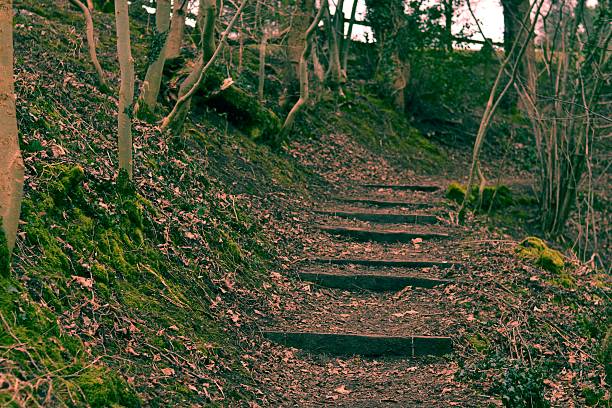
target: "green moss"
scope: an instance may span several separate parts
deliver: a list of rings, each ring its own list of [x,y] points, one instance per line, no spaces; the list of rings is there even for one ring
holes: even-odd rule
[[[601,407],[610,406],[606,403],[610,402],[605,398],[605,389],[598,389],[598,390],[591,388],[586,387],[582,391],[582,395],[585,400],[585,404],[588,406],[603,406]]]
[[[448,187],[446,193],[446,197],[449,199],[454,201],[458,203],[462,203],[464,199],[466,191],[465,187],[459,183],[455,182],[452,182]]]
[[[84,178],[84,172],[81,166],[68,167],[63,165],[58,165],[53,170],[56,180],[49,183],[49,192],[54,201],[57,206],[63,206],[71,199],[76,197],[80,192],[80,185]]]
[[[508,187],[503,185],[497,186],[486,186],[480,194],[480,207],[485,210],[490,210],[488,209],[496,210],[506,208],[514,204],[514,202],[511,191]]]
[[[489,349],[490,345],[490,341],[483,335],[479,333],[477,334],[472,336],[468,336],[467,339],[470,345],[479,352],[484,352]]]
[[[541,239],[536,237],[527,237],[517,246],[516,251],[520,257],[530,260],[547,271],[555,273],[560,273],[563,271],[565,264],[563,256],[559,251],[549,248],[545,242]]]
[[[0,216],[0,277],[8,277],[10,273],[10,254],[8,248],[6,237],[2,224],[2,219]]]
[[[258,102],[255,96],[249,93],[235,85],[231,85],[222,91],[221,88],[225,77],[219,69],[211,69],[208,73],[202,89],[208,90],[197,98],[204,104],[214,109],[220,113],[227,114],[227,120],[254,140],[259,140],[268,142],[273,140],[280,130],[281,124],[280,120],[275,113]]]
[[[607,382],[609,386],[612,386],[612,326],[608,326],[606,334],[602,340],[600,348],[599,357],[601,361],[605,368]]]
[[[127,383],[111,371],[102,367],[91,367],[82,373],[75,379],[75,383],[82,391],[88,403],[92,408],[113,406],[132,407],[141,407],[140,401],[134,391],[129,387]]]
[[[501,185],[497,186],[485,186],[482,191],[476,186],[472,187],[472,191],[468,199],[468,204],[473,208],[481,209],[485,211],[503,209],[512,206],[514,203],[511,190],[505,185]],[[466,187],[457,182],[453,182],[447,187],[446,197],[460,204],[463,203],[466,190]]]

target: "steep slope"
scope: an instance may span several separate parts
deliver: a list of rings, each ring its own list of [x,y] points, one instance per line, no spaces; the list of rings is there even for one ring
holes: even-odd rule
[[[297,202],[306,193],[305,180],[322,182],[284,154],[275,154],[266,146],[253,143],[222,116],[203,108],[181,137],[164,137],[151,124],[135,121],[135,188],[115,177],[116,94],[102,92],[95,86],[95,75],[85,50],[83,17],[65,1],[49,4],[25,0],[15,2],[16,82],[20,136],[27,172],[21,229],[11,276],[2,276],[2,347],[0,400],[4,403],[56,405],[174,405],[254,398],[254,385],[240,361],[243,333],[239,327],[252,311],[241,312],[253,299],[272,296],[276,290],[269,285],[269,273],[277,261],[279,241],[290,241],[264,228],[271,214]],[[114,90],[117,86],[113,15],[95,12],[99,57]],[[148,35],[137,18],[131,27],[138,73],[144,72]]]
[[[265,340],[260,332],[269,322],[292,318],[291,313],[303,305],[320,306],[322,298],[333,302],[346,297],[305,285],[293,271],[311,252],[371,255],[381,248],[347,242],[334,243],[328,234],[312,231],[322,217],[310,211],[340,193],[351,194],[361,182],[413,181],[418,173],[437,174],[428,180],[449,183],[448,174],[460,174],[462,169],[444,159],[456,155],[423,138],[408,122],[360,84],[348,85],[346,100],[322,99],[302,117],[296,137],[280,153],[254,141],[222,104],[199,102],[183,136],[161,135],[155,125],[135,120],[135,188],[116,178],[116,95],[99,92],[85,49],[82,17],[65,2],[21,1],[15,1],[17,91],[20,135],[27,168],[26,195],[13,275],[0,278],[0,348],[0,402],[19,405],[67,406],[215,406],[300,405],[325,402],[349,403],[369,397],[369,381],[384,378],[373,388],[415,394],[415,402],[437,392],[440,402],[473,401],[517,398],[516,385],[557,398],[558,404],[602,397],[603,370],[610,353],[599,345],[609,327],[604,308],[606,278],[582,269],[559,276],[514,258],[515,238],[496,232],[476,218],[470,226],[480,242],[469,247],[464,256],[475,258],[468,274],[449,290],[436,289],[433,298],[451,305],[453,316],[443,324],[450,327],[457,356],[444,362],[401,362],[395,367],[415,374],[413,388],[406,387],[406,376],[394,384],[393,372],[371,360],[318,358]],[[113,89],[117,89],[113,15],[95,12],[100,58]],[[140,78],[144,72],[149,38],[142,18],[133,20],[134,53]],[[254,90],[256,50],[246,47],[244,70],[235,82],[248,93]],[[275,101],[280,85],[271,73],[268,100]],[[393,255],[404,254],[406,246],[394,243],[383,248]],[[162,110],[167,110],[175,89],[164,89]],[[392,312],[410,317],[401,296]],[[386,193],[379,198],[389,201],[415,197]],[[442,206],[440,216],[448,220],[456,209]],[[535,321],[523,308],[546,311]],[[350,384],[343,383],[346,372],[358,379]],[[528,354],[533,367],[521,365]],[[543,387],[544,374],[554,385]],[[273,53],[269,62],[276,65],[278,56]]]

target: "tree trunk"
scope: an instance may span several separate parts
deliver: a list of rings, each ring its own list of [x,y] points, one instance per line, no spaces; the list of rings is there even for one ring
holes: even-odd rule
[[[344,16],[341,9],[343,6],[343,0],[339,0],[335,15],[328,18],[329,31],[329,43],[330,47],[329,51],[331,79],[332,88],[342,94],[341,85],[343,81],[343,75],[340,60],[340,52],[343,36],[343,31],[339,32],[340,23],[343,28],[343,22]]]
[[[106,81],[104,77],[104,72],[99,62],[97,57],[96,46],[96,40],[94,30],[94,26],[92,16],[89,8],[83,3],[79,0],[70,0],[72,4],[73,4],[80,8],[84,14],[86,25],[86,35],[90,57],[97,73],[99,83],[102,88],[106,91],[108,88]]]
[[[298,81],[300,74],[300,59],[303,51],[306,45],[304,34],[307,30],[309,26],[311,18],[311,14],[314,7],[314,0],[296,0],[296,5],[293,11],[291,18],[285,49],[287,60],[284,74],[283,85],[283,91],[279,103],[282,108],[287,107],[290,100],[294,99]]]
[[[191,73],[183,82],[179,91],[179,97],[171,112],[164,118],[161,124],[161,129],[166,130],[170,128],[177,132],[181,131],[186,114],[189,112],[191,99],[202,83],[206,73],[221,51],[228,35],[233,28],[238,18],[242,13],[249,0],[244,0],[227,26],[220,39],[218,46],[212,50],[212,54],[209,56],[209,47],[215,44],[214,34],[214,30],[217,6],[214,0],[206,0],[206,2],[202,1],[201,6],[207,8],[204,14],[200,14],[205,16],[204,30],[201,45],[203,49]]]
[[[143,108],[149,112],[153,112],[155,108],[160,89],[163,70],[166,58],[166,49],[167,39],[163,38],[163,45],[158,51],[156,58],[149,66],[146,73],[139,99],[136,105],[135,112],[138,113]],[[156,36],[158,41],[162,39],[168,32],[170,21],[170,0],[157,0],[156,7]],[[152,46],[159,47],[155,40]]]
[[[353,4],[352,6],[349,24],[346,38],[343,44],[342,55],[342,69],[346,76],[347,72],[348,59],[351,43],[352,45],[352,33],[354,25],[356,13],[356,9],[358,4],[358,0],[353,0]]]
[[[260,102],[264,101],[265,74],[266,54],[268,35],[267,31],[265,29],[262,34],[261,40],[259,48],[259,64],[258,87],[258,98]]]
[[[197,25],[200,31],[200,47],[201,51],[190,73],[180,85],[178,94],[179,100],[187,94],[196,84],[202,70],[213,54],[216,46],[215,41],[215,24],[217,13],[217,7],[216,0],[201,0],[199,4]],[[177,109],[172,119],[173,130],[180,134],[185,119],[191,107],[191,98],[188,98],[179,106],[177,102]]]
[[[9,272],[10,258],[15,243],[23,191],[24,173],[24,166],[19,147],[18,133],[16,115],[14,82],[13,77],[13,43],[12,0],[0,0],[0,61],[0,275],[7,276]]]
[[[312,38],[316,28],[322,18],[324,10],[326,7],[322,4],[316,16],[305,32],[302,34],[305,46],[302,52],[299,63],[300,77],[300,97],[288,114],[280,131],[276,144],[279,145],[285,139],[292,128],[297,115],[308,101],[309,93],[308,60],[312,45]]]
[[[170,59],[177,58],[180,54],[184,33],[187,6],[189,2],[188,0],[174,0],[170,30],[166,47],[166,59]]]
[[[504,45],[506,56],[510,55],[510,50],[515,42],[522,44],[526,43],[527,45],[520,59],[518,78],[524,85],[529,94],[533,97],[537,90],[537,76],[535,64],[535,50],[533,38],[527,41],[532,35],[529,29],[531,19],[527,17],[531,9],[529,0],[501,0],[504,16]],[[518,103],[521,110],[526,111],[526,107],[522,106],[515,93],[511,93],[512,104]]]
[[[400,57],[395,53],[393,57],[394,66],[395,66],[392,86],[393,90],[393,101],[396,108],[399,112],[404,112],[406,107],[405,96],[405,89],[409,81],[410,67],[409,63],[402,61]]]
[[[444,40],[447,51],[451,52],[453,43],[452,27],[453,13],[454,15],[453,2],[455,0],[443,0],[443,10],[445,22],[444,33]]]
[[[118,148],[119,170],[125,170],[131,181],[133,175],[132,148],[131,119],[134,94],[134,61],[131,54],[131,49],[128,6],[128,0],[114,0],[115,9],[117,40],[117,50],[121,74],[120,83],[118,118]]]

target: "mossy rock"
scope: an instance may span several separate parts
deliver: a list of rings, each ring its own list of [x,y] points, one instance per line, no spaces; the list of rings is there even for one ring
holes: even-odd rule
[[[520,257],[533,261],[537,265],[550,272],[556,273],[560,273],[563,271],[565,264],[563,256],[559,251],[550,248],[542,239],[535,237],[527,237],[519,244],[516,250]]]
[[[281,121],[274,112],[261,104],[254,95],[233,84],[222,90],[221,89],[226,76],[216,69],[212,69],[207,72],[205,81],[202,87],[203,91],[195,95],[194,102],[203,104],[220,113],[227,115],[227,119],[230,123],[256,141],[272,141],[281,129]]]
[[[469,205],[473,208],[477,207],[486,211],[491,210],[497,210],[509,207],[514,204],[514,201],[511,190],[505,185],[499,185],[497,186],[485,186],[481,193],[477,186],[472,187],[468,200]],[[466,191],[466,187],[457,182],[452,182],[448,187],[446,193],[447,198],[461,204],[464,199]]]
[[[485,210],[491,209],[496,210],[506,208],[513,205],[514,201],[510,190],[507,186],[503,185],[497,186],[485,186],[480,196],[480,207]]]
[[[448,187],[446,192],[446,196],[447,198],[456,202],[459,203],[463,202],[465,196],[466,190],[464,186],[459,183],[455,182],[452,182]]]

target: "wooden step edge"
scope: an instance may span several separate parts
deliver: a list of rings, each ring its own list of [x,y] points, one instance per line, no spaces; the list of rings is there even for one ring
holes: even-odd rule
[[[347,274],[320,272],[299,271],[298,276],[304,281],[312,282],[318,285],[338,289],[361,289],[379,292],[388,291],[399,291],[408,286],[427,288],[431,288],[453,282],[450,280],[425,277],[411,276],[372,274]]]
[[[391,336],[372,334],[326,333],[320,332],[263,330],[262,335],[269,340],[291,347],[324,354],[349,356],[358,355],[374,357],[379,356],[396,356],[413,357],[429,355],[435,355],[439,356],[452,353],[452,338],[444,336]]]
[[[448,234],[435,232],[420,232],[398,231],[349,227],[327,226],[319,226],[319,229],[325,232],[332,234],[350,237],[356,239],[383,242],[411,242],[411,240],[416,238],[429,239],[446,239],[452,237]]]
[[[407,260],[409,259],[375,259],[353,258],[340,258],[318,257],[309,258],[310,262],[340,265],[348,265],[350,264],[367,266],[392,267],[403,267],[414,268],[433,267],[448,268],[459,265],[460,263],[452,261],[445,261],[421,259]]]
[[[435,207],[435,204],[426,202],[410,202],[390,200],[379,199],[371,198],[363,198],[341,197],[333,197],[334,200],[352,203],[358,203],[372,205],[382,207],[395,207],[416,208],[414,209],[423,208],[430,208]]]
[[[388,213],[365,212],[359,211],[329,210],[314,210],[314,212],[323,215],[336,216],[346,218],[350,218],[365,221],[382,223],[405,224],[434,224],[442,222],[434,215],[426,214],[410,214]]]
[[[436,185],[431,185],[409,184],[387,184],[371,183],[362,184],[363,187],[370,188],[379,188],[400,190],[411,191],[429,192],[433,192],[437,191],[441,189],[441,187]]]

